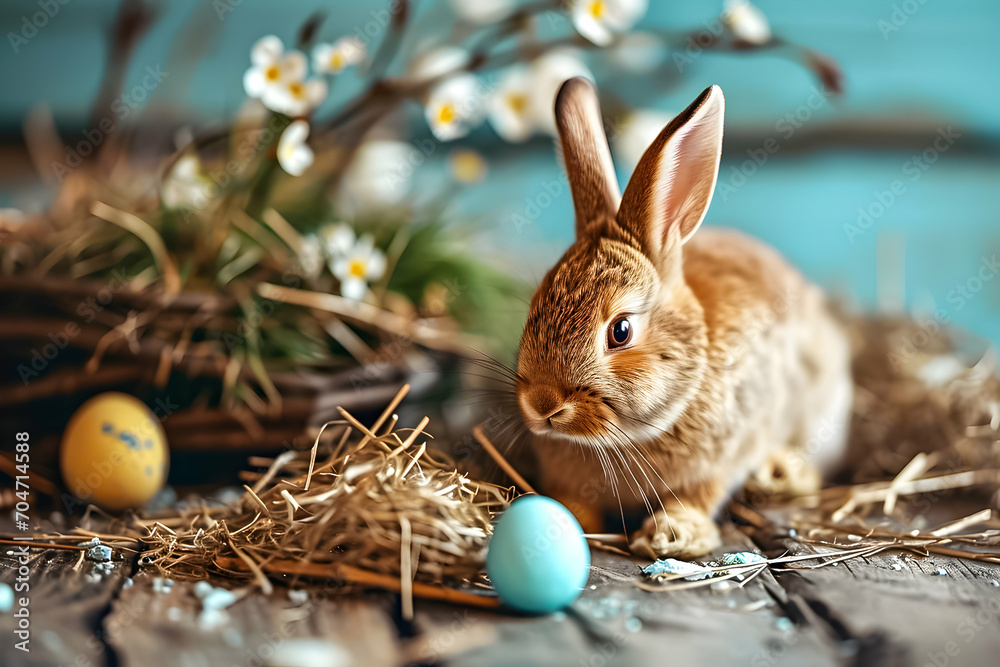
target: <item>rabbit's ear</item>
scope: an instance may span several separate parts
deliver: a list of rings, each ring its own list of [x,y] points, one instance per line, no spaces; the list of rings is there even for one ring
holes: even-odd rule
[[[699,227],[709,207],[717,180],[723,139],[724,99],[721,89],[714,85],[702,93],[690,106],[667,125],[643,155],[626,188],[617,217],[619,225],[636,236],[652,259],[661,257],[664,251],[687,241]]]
[[[568,80],[563,84],[556,98],[555,113],[560,139],[563,162],[572,194],[576,218],[576,232],[578,238],[583,236],[590,223],[613,219],[620,203],[621,196],[603,123],[596,91],[592,83],[585,78],[577,77]]]

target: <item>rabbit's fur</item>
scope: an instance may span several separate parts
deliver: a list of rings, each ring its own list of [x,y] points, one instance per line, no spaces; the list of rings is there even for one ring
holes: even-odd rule
[[[847,337],[827,309],[823,294],[771,248],[738,232],[713,229],[696,232],[712,199],[721,153],[724,100],[720,89],[713,85],[661,132],[642,158],[623,195],[619,193],[594,87],[579,77],[565,82],[555,103],[564,160],[576,212],[576,241],[543,279],[532,300],[518,354],[516,394],[538,455],[544,491],[566,503],[590,531],[601,528],[595,519],[607,510],[646,508],[650,515],[632,541],[633,552],[657,556],[700,556],[719,546],[719,531],[712,518],[729,495],[749,479],[763,492],[814,491],[819,481],[816,464],[837,460],[847,431],[851,394]],[[626,329],[621,317],[627,315],[632,338],[615,348]]]

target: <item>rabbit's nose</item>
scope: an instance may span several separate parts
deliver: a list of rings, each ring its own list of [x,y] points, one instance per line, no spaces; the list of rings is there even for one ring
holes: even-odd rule
[[[520,402],[522,409],[530,425],[542,425],[546,422],[550,425],[568,412],[568,405],[563,394],[557,388],[547,385],[532,385],[522,392]]]

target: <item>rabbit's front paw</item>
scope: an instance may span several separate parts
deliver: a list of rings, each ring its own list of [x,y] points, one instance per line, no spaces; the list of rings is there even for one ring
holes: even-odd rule
[[[709,516],[699,511],[678,508],[670,510],[669,514],[659,511],[646,519],[641,529],[634,535],[629,547],[634,554],[658,558],[668,557],[691,558],[705,555],[722,545],[718,527]]]
[[[750,493],[763,493],[767,495],[798,496],[817,494],[821,485],[821,476],[819,470],[807,460],[802,452],[782,448],[772,453],[765,462],[750,478],[745,485]]]

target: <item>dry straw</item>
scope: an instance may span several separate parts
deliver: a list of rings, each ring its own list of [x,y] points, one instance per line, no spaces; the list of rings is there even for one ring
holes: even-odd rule
[[[482,586],[482,571],[493,518],[509,504],[512,490],[467,478],[443,455],[431,452],[426,443],[426,417],[413,429],[399,427],[393,411],[408,391],[405,386],[370,429],[342,409],[342,419],[325,424],[309,452],[286,452],[269,461],[269,467],[246,491],[238,505],[223,512],[199,511],[146,523],[144,563],[156,567],[166,576],[201,578],[212,572],[253,578],[265,592],[271,589],[267,574],[287,574],[331,578],[402,592],[404,615],[412,615],[412,596],[435,598],[484,606],[495,606],[496,598],[455,589],[455,585]]]

